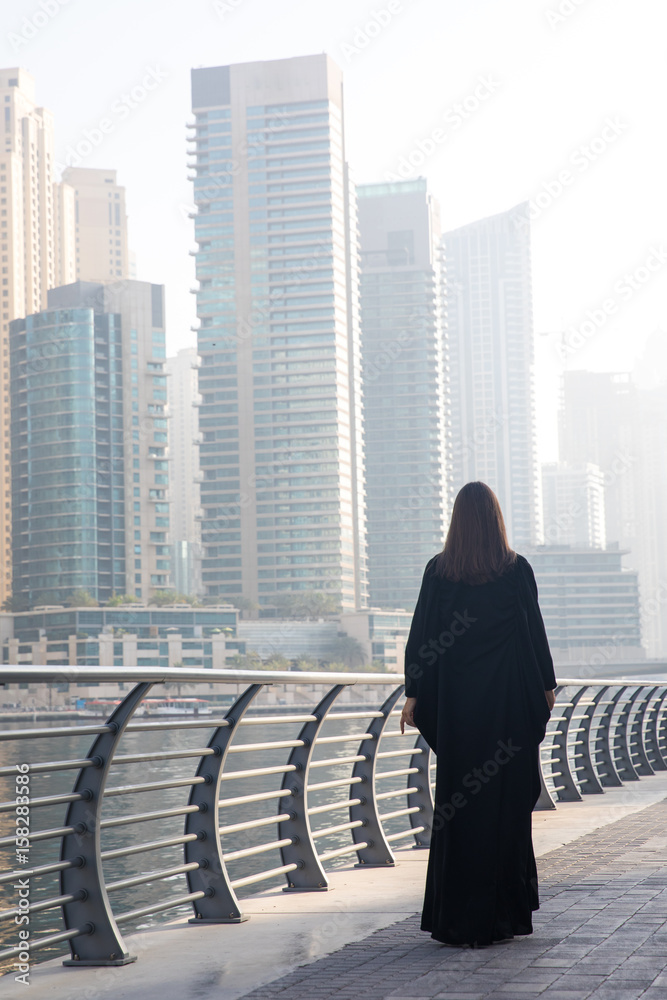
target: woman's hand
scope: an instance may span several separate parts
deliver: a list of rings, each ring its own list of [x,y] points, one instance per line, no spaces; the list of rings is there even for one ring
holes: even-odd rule
[[[414,712],[416,705],[417,699],[413,697],[408,697],[402,710],[400,720],[400,730],[402,734],[404,734],[406,725],[410,727],[416,728],[414,720]]]
[[[545,694],[548,705],[550,712],[553,710],[555,703],[556,698],[555,697],[555,689],[553,690],[545,690]]]

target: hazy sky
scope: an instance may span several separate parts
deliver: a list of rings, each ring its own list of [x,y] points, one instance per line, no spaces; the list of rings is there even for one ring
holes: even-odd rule
[[[37,100],[55,114],[57,156],[60,161],[87,136],[100,142],[78,165],[116,169],[127,190],[131,248],[136,252],[139,278],[166,284],[169,352],[194,343],[194,264],[187,250],[194,248],[191,186],[187,181],[185,125],[190,118],[190,68],[327,51],[345,70],[347,155],[358,182],[380,181],[417,163],[410,176],[425,175],[441,204],[443,231],[532,200],[534,312],[537,337],[538,426],[541,458],[554,459],[556,394],[562,364],[599,370],[629,370],[651,333],[658,355],[666,340],[667,240],[664,8],[657,0],[386,0],[368,3],[357,0],[115,0],[15,0],[5,7],[0,41],[3,66],[24,66],[36,77]],[[112,123],[106,135],[94,131],[103,117]]]

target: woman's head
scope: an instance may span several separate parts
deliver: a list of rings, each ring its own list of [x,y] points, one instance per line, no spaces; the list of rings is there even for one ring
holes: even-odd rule
[[[513,564],[517,554],[509,547],[503,515],[496,495],[485,483],[477,481],[468,483],[461,488],[454,502],[450,525],[444,547],[438,561],[438,573],[453,581],[474,584],[485,583],[499,576]]]

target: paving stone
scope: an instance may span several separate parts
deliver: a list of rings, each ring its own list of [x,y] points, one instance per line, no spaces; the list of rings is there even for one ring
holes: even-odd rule
[[[640,1000],[667,1000],[667,866],[652,863],[644,844],[664,834],[667,823],[667,799],[538,859],[541,907],[534,915],[534,935],[483,949],[445,948],[419,931],[419,915],[405,919],[247,994],[243,1000],[359,1000],[478,1000]]]

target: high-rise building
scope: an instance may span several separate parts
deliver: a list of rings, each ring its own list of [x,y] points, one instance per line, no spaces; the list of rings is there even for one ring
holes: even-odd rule
[[[63,173],[63,188],[71,188],[75,215],[76,279],[90,282],[117,281],[130,277],[130,263],[128,247],[128,234],[125,201],[125,188],[117,184],[116,170],[68,167]]]
[[[606,541],[615,543],[630,553],[636,549],[636,526],[637,522],[635,484],[638,459],[637,446],[638,433],[636,388],[628,374],[581,371],[565,371],[563,377],[559,416],[559,459],[572,465],[589,462],[598,466],[604,474]]]
[[[266,606],[285,591],[327,591],[348,610],[366,604],[365,545],[355,204],[345,158],[341,70],[325,54],[194,70],[192,74],[195,154],[194,198],[198,209],[195,224],[200,367],[203,583],[209,596],[242,597]]]
[[[473,479],[485,482],[497,493],[504,513],[511,545],[520,551],[540,538],[533,367],[534,355],[532,305],[530,231],[526,204],[443,234],[447,272],[447,295],[452,439],[451,456],[454,491]]]
[[[583,548],[601,549],[605,547],[604,478],[600,468],[590,462],[572,466],[566,463],[545,463],[542,467],[542,485],[544,537],[546,545],[567,545]]]
[[[63,603],[81,589],[102,601],[117,593],[132,593],[144,599],[169,585],[169,521],[164,309],[163,287],[137,281],[105,285],[79,282],[48,291],[48,308],[10,323],[13,553],[14,597],[17,605],[28,607],[46,603]]]
[[[9,363],[8,348],[9,323],[16,318],[40,311],[46,307],[48,288],[75,280],[73,202],[70,193],[62,190],[55,178],[53,119],[49,110],[36,106],[34,78],[24,69],[0,69],[0,103],[3,109],[4,136],[0,143],[0,265],[2,269],[0,335],[0,605],[11,595],[10,441]]]
[[[601,550],[564,546],[541,546],[526,553],[534,571],[539,592],[540,605],[550,646],[556,663],[577,662],[590,669],[581,676],[604,675],[604,665],[618,661],[643,659],[647,655],[642,643],[637,572],[621,567],[623,552],[617,548]]]
[[[446,442],[447,411],[446,346],[443,318],[444,279],[441,263],[439,206],[428,193],[425,179],[393,183],[361,185],[357,189],[361,253],[361,283],[362,379],[364,406],[368,572],[370,603],[373,607],[414,609],[426,562],[443,546],[449,515]]]
[[[200,522],[198,516],[200,505],[199,486],[201,474],[199,468],[199,438],[198,415],[199,398],[197,373],[199,361],[195,347],[180,349],[175,356],[166,360],[169,413],[169,448],[171,499],[172,580],[175,589],[182,594],[198,594],[201,590]]]

